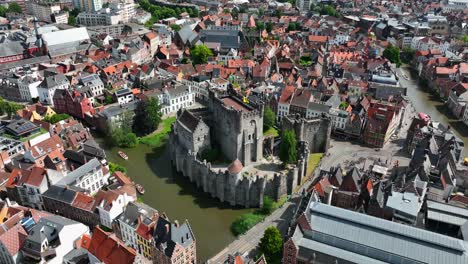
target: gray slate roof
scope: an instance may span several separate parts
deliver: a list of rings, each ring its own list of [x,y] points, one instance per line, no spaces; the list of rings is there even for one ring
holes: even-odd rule
[[[64,203],[71,204],[74,200],[76,195],[76,191],[60,186],[58,186],[52,185],[54,186],[50,186],[46,192],[41,195],[43,196],[52,199],[64,202]]]
[[[63,186],[73,185],[76,181],[94,170],[97,170],[101,169],[101,164],[97,158],[93,158],[85,164],[76,169],[68,174],[61,180],[56,185]]]
[[[225,49],[229,49],[232,48],[236,49],[240,48],[240,42],[239,31],[235,30],[203,30],[201,33],[201,41],[205,43],[219,43],[221,44],[221,48]]]
[[[296,244],[302,244],[304,248],[309,242],[332,248],[325,253],[342,258],[339,251],[346,251],[348,255],[347,259],[361,258],[365,256],[376,261],[368,261],[364,263],[446,263],[457,264],[468,263],[468,241],[462,240],[378,218],[332,206],[316,202],[312,202],[309,209],[312,231],[305,231],[304,236],[295,238]],[[316,245],[310,245],[314,250]]]

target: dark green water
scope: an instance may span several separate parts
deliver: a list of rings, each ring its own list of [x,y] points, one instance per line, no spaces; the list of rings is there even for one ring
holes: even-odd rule
[[[460,121],[453,119],[453,116],[449,112],[445,104],[437,98],[431,94],[428,90],[423,87],[419,87],[417,80],[417,74],[413,71],[411,75],[412,79],[411,80],[407,80],[403,78],[400,78],[401,85],[408,88],[407,94],[416,110],[428,114],[434,120],[442,123],[442,124],[450,126],[453,132],[463,140],[465,144],[464,152],[464,156],[468,158],[468,126],[466,126]]]
[[[234,208],[211,197],[200,190],[186,178],[176,173],[171,166],[170,162],[166,154],[163,150],[153,150],[152,148],[142,145],[132,149],[122,149],[130,158],[126,161],[120,158],[116,152],[120,149],[114,148],[110,149],[101,144],[106,150],[108,160],[122,165],[126,167],[128,171],[127,173],[135,183],[139,183],[144,186],[146,192],[142,197],[145,203],[155,208],[160,212],[166,212],[171,221],[177,220],[180,222],[188,219],[197,240],[197,249],[198,261],[202,262],[213,256],[220,251],[236,238],[230,233],[230,225],[237,216],[250,211],[248,209],[238,208]],[[101,143],[103,140],[96,137],[96,140]]]

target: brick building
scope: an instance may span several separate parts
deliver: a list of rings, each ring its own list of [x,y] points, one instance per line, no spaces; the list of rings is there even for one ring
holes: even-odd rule
[[[80,119],[84,119],[86,114],[87,115],[91,116],[95,114],[95,110],[92,105],[89,99],[82,95],[76,91],[62,90],[57,90],[54,94],[53,99],[54,105],[56,112],[61,113],[66,113],[70,115]]]

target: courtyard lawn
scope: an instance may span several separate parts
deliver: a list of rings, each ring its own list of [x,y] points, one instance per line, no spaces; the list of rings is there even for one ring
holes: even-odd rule
[[[274,137],[278,137],[279,135],[279,134],[278,130],[272,127],[270,128],[266,131],[263,134],[264,137],[272,136]]]
[[[318,164],[322,158],[324,154],[322,153],[311,153],[309,156],[308,164],[307,169],[307,178],[311,176],[311,175],[314,171]]]
[[[159,128],[154,132],[153,133],[143,137],[139,138],[139,143],[147,145],[153,147],[159,147],[165,144],[166,141],[171,130],[171,125],[176,121],[176,117],[169,117],[165,119],[159,124]]]

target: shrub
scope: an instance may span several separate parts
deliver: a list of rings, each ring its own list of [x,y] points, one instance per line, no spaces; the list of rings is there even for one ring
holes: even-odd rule
[[[264,219],[264,216],[262,215],[252,213],[249,213],[242,215],[239,217],[232,223],[231,228],[232,233],[237,236],[238,235],[244,234],[246,232],[251,228]]]
[[[125,167],[115,163],[111,162],[109,162],[109,169],[111,174],[112,174],[116,171],[120,171],[121,172],[126,173],[127,171]]]

